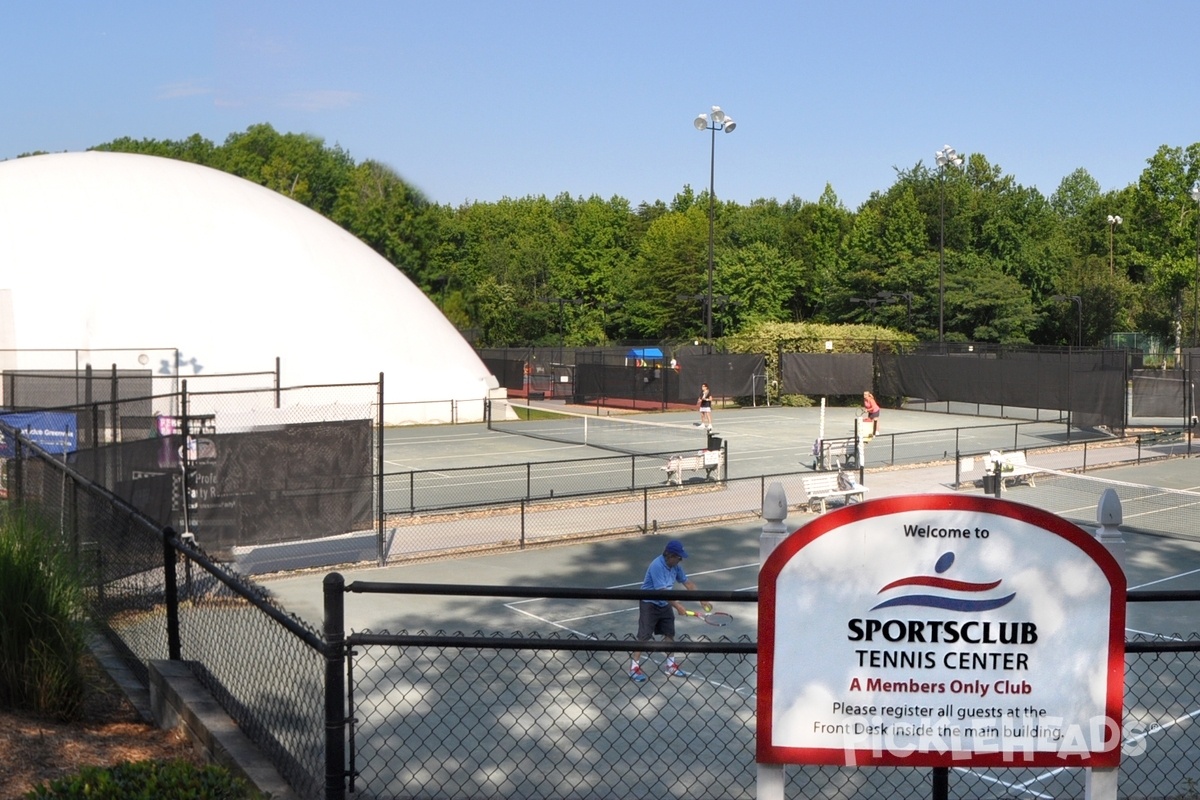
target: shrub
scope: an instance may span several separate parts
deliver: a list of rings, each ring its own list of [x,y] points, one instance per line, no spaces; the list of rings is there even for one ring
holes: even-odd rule
[[[29,513],[9,513],[0,518],[0,707],[31,711],[64,720],[72,719],[79,713],[87,686],[83,661],[86,645],[84,626],[84,598],[80,576],[68,551],[58,539],[51,524]]]
[[[190,798],[194,800],[256,800],[267,797],[244,781],[231,775],[226,768],[216,765],[197,766],[181,759],[163,762],[157,761],[123,762],[109,768],[87,767],[80,770],[77,774],[56,780],[35,789],[24,796],[30,800],[69,800],[77,797],[92,800],[158,800],[162,798]]]

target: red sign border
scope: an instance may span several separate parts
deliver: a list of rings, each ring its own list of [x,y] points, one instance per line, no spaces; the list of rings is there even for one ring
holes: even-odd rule
[[[950,767],[955,766],[1007,767],[1117,767],[1120,761],[1124,682],[1124,642],[1127,581],[1120,564],[1101,543],[1074,524],[1044,510],[1011,501],[973,495],[923,494],[890,497],[852,504],[827,513],[802,526],[780,544],[761,567],[759,581],[757,728],[756,759],[759,763],[858,766]],[[782,570],[794,555],[819,537],[853,522],[910,511],[959,511],[985,513],[1015,519],[1064,538],[1090,556],[1110,583],[1109,636],[1105,714],[1118,725],[1114,744],[1108,750],[1074,754],[1041,751],[995,752],[969,752],[956,751],[900,754],[871,750],[848,750],[840,748],[806,748],[775,746],[770,743],[773,719],[776,584]]]

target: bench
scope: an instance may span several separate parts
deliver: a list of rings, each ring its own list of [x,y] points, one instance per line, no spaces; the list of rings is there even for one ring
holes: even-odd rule
[[[661,469],[667,473],[667,482],[682,486],[683,473],[704,471],[706,479],[711,478],[712,473],[723,465],[723,450],[702,450],[690,455],[671,455]]]
[[[1002,479],[1006,481],[1006,486],[1015,483],[1022,483],[1035,488],[1034,476],[1038,470],[1027,463],[1026,455],[1024,451],[1001,452],[992,450],[989,455],[983,458],[983,467],[986,475],[994,475],[996,471],[996,464],[1000,463],[1000,472]]]
[[[801,478],[809,509],[814,512],[824,513],[827,509],[827,501],[832,498],[841,498],[847,505],[856,498],[861,501],[865,499],[866,486],[856,484],[852,489],[844,489],[839,487],[837,473],[821,473]]]
[[[811,468],[824,470],[833,469],[839,469],[844,466],[855,467],[856,448],[854,438],[842,438],[840,439],[819,439],[814,441],[813,454],[815,458]]]

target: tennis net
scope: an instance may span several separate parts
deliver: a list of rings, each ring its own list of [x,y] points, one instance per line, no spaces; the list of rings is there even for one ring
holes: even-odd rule
[[[1190,538],[1200,539],[1200,492],[1159,487],[1043,468],[1035,473],[1033,486],[1005,497],[1042,508],[1079,524],[1095,526],[1097,522],[1097,506],[1105,489],[1113,488],[1121,501],[1123,528]]]
[[[703,428],[689,424],[674,424],[636,419],[627,416],[617,417],[580,414],[568,412],[520,409],[519,413],[528,413],[530,418],[514,419],[497,419],[494,414],[488,421],[489,429],[549,441],[587,446],[620,453],[636,455],[664,454],[705,449],[709,438]]]

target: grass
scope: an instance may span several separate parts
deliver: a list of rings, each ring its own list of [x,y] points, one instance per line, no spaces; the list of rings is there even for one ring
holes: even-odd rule
[[[157,800],[161,798],[194,798],[198,800],[246,800],[266,797],[244,781],[231,775],[225,768],[215,765],[198,766],[182,760],[164,762],[152,761],[128,762],[107,768],[87,767],[75,775],[55,781],[29,792],[25,797],[34,800]]]
[[[565,419],[567,415],[532,407],[518,405],[514,403],[511,406],[521,420]]]
[[[85,624],[85,601],[78,569],[51,524],[31,512],[9,512],[0,517],[0,706],[63,720],[75,719],[85,698],[87,682],[83,658],[86,651]]]

